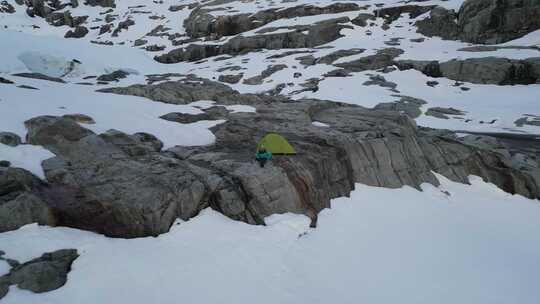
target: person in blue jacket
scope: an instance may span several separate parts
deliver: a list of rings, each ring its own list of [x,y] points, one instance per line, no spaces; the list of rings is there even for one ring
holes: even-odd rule
[[[270,160],[272,157],[272,153],[269,151],[263,146],[262,146],[257,150],[256,155],[256,161],[258,161],[260,165],[261,168],[264,168],[264,166],[268,160]]]

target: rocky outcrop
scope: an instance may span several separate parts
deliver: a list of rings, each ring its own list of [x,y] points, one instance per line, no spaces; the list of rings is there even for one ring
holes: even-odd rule
[[[279,65],[272,65],[263,70],[260,75],[255,76],[245,79],[244,78],[243,84],[254,85],[258,85],[263,83],[264,79],[265,79],[278,72],[288,67],[286,66],[288,65],[281,64],[277,64]]]
[[[97,77],[98,82],[99,81],[108,82],[114,81],[117,82],[121,79],[122,79],[126,78],[129,74],[128,72],[121,70],[117,70],[110,73],[101,75]]]
[[[0,13],[8,13],[10,14],[15,13],[15,9],[9,2],[5,1],[0,1]]]
[[[430,6],[408,5],[402,6],[396,6],[383,8],[375,10],[374,13],[377,17],[381,17],[385,19],[385,23],[389,24],[401,17],[404,14],[409,14],[410,19],[413,19],[432,10],[436,6]]]
[[[223,104],[248,104],[260,101],[263,97],[257,95],[245,94],[240,94],[226,85],[191,75],[184,80],[176,81],[168,81],[153,85],[134,85],[126,87],[113,88],[109,88],[98,90],[98,92],[113,93],[123,95],[130,95],[144,97],[156,101],[174,104],[186,104],[200,100],[213,100]]]
[[[92,6],[111,7],[113,8],[116,7],[115,0],[85,0],[85,4]]]
[[[540,57],[536,58],[530,58],[523,60],[516,60],[494,57],[488,57],[484,58],[472,58],[464,60],[459,60],[455,59],[450,61],[440,63],[436,61],[419,61],[407,60],[397,61],[396,64],[400,69],[415,69],[431,77],[445,77],[454,80],[482,84],[512,85],[519,84],[529,84],[540,83]]]
[[[458,23],[460,30],[460,38],[465,41],[476,43],[494,44],[501,43],[521,37],[533,31],[540,29],[540,2],[533,0],[470,0],[464,2],[459,11]]]
[[[18,135],[11,132],[0,132],[0,143],[6,145],[11,146],[13,147],[18,145],[21,144],[21,139]]]
[[[216,39],[225,36],[231,36],[261,27],[273,21],[281,19],[326,14],[333,14],[342,12],[360,10],[359,6],[352,3],[336,3],[324,7],[320,7],[312,5],[303,5],[282,9],[271,9],[258,12],[254,14],[243,14],[219,16],[215,17],[210,10],[200,7],[193,10],[190,15],[184,22],[187,34],[193,38],[210,37]]]
[[[74,30],[70,30],[67,32],[66,33],[64,37],[67,38],[81,38],[87,35],[89,31],[86,27],[82,26],[76,26]]]
[[[235,37],[223,44],[206,44],[202,45],[196,44],[191,44],[185,48],[175,49],[154,59],[161,63],[176,63],[184,61],[195,61],[214,56],[227,54],[232,55],[242,54],[253,51],[263,49],[311,48],[325,44],[335,40],[341,37],[340,30],[351,26],[341,24],[349,21],[348,17],[324,21],[312,25],[296,27],[294,31],[273,34],[257,35],[244,37],[240,36]]]
[[[336,64],[336,66],[346,69],[353,72],[359,72],[369,70],[375,70],[383,68],[394,64],[394,59],[403,53],[403,50],[396,48],[388,48],[377,51],[375,55],[366,56],[356,60],[344,63]]]
[[[63,249],[52,252],[43,254],[41,257],[33,259],[23,264],[19,264],[11,268],[10,272],[0,278],[0,299],[7,294],[9,285],[15,285],[20,289],[28,290],[37,293],[41,293],[51,291],[62,287],[67,281],[67,275],[71,270],[71,265],[79,256],[76,249]]]
[[[418,21],[414,24],[418,27],[417,32],[429,37],[438,36],[444,39],[449,40],[457,40],[460,32],[456,19],[457,19],[457,15],[455,11],[446,9],[442,7],[435,7],[430,13],[429,17]]]
[[[177,104],[183,104],[202,99],[212,99],[231,104],[246,103],[256,107],[257,113],[225,113],[221,110],[198,117],[176,113],[167,114],[164,119],[186,123],[207,119],[218,119],[226,117],[227,121],[212,128],[217,140],[214,145],[199,147],[175,147],[165,151],[139,137],[112,131],[97,135],[59,117],[37,118],[26,124],[29,130],[29,141],[46,147],[58,156],[43,163],[49,185],[38,193],[53,211],[60,225],[92,230],[112,236],[131,237],[156,235],[167,231],[176,218],[188,219],[209,206],[234,219],[253,224],[263,224],[263,218],[274,213],[293,212],[309,215],[315,224],[318,212],[328,206],[331,198],[348,195],[356,182],[382,187],[399,187],[405,185],[416,187],[425,182],[438,184],[433,172],[442,174],[455,181],[466,182],[469,174],[479,175],[509,192],[535,198],[540,196],[539,180],[532,174],[516,168],[505,154],[469,146],[459,142],[452,135],[418,128],[410,118],[396,111],[366,109],[361,107],[314,100],[294,102],[267,96],[243,95],[216,82],[180,81],[107,90],[119,94],[132,94]],[[269,166],[261,170],[253,160],[253,148],[265,132],[277,132],[285,136],[299,153],[294,156],[276,157]],[[403,106],[419,107],[423,101],[403,98]],[[329,128],[318,128],[312,125],[313,120],[329,124]]]
[[[28,78],[43,80],[48,81],[56,82],[61,83],[65,83],[65,81],[63,79],[46,75],[39,73],[15,73],[17,74],[13,74],[13,76]]]
[[[48,182],[28,180],[8,193],[10,202],[23,194],[31,194],[44,203],[54,217],[54,224],[90,230],[116,237],[154,236],[166,232],[177,218],[187,220],[208,206],[233,219],[253,224],[264,224],[263,218],[275,213],[293,212],[308,215],[315,226],[318,212],[330,205],[330,199],[348,195],[356,183],[395,188],[407,185],[418,188],[423,182],[438,183],[432,172],[437,172],[455,181],[466,182],[470,174],[478,175],[507,191],[533,198],[540,197],[540,180],[534,171],[522,171],[506,154],[461,143],[450,133],[418,128],[410,117],[394,110],[410,108],[412,113],[422,105],[423,101],[400,95],[400,103],[395,109],[383,104],[374,110],[356,106],[316,100],[291,101],[281,97],[241,94],[220,83],[189,76],[184,80],[101,90],[110,93],[144,96],[158,102],[184,104],[199,100],[214,100],[219,104],[248,104],[256,108],[257,113],[233,113],[220,106],[208,109],[198,116],[172,112],[161,118],[181,123],[189,123],[204,120],[227,119],[211,129],[216,138],[215,145],[191,147],[178,146],[162,151],[161,141],[149,134],[126,134],[113,130],[97,135],[69,119],[52,116],[37,117],[26,122],[28,142],[43,146],[57,155],[42,164]],[[299,154],[292,156],[277,156],[262,170],[253,159],[253,147],[266,132],[277,132],[286,137]],[[328,128],[313,127],[312,121],[326,123]]]
[[[473,43],[492,44],[496,44],[506,42],[523,36],[536,30],[540,29],[540,2],[536,1],[508,0],[466,0],[457,13],[451,10],[447,10],[443,8],[437,8],[431,11],[430,16],[426,19],[416,23],[419,32],[427,36],[439,36],[444,39],[459,40]]]

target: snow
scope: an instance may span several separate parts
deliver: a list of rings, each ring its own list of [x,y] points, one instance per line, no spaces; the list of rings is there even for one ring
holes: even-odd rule
[[[540,294],[536,284],[540,278],[540,207],[539,202],[508,194],[476,177],[471,177],[471,185],[458,184],[438,176],[442,186],[423,185],[423,192],[407,187],[399,189],[385,189],[358,184],[351,197],[332,200],[332,208],[320,213],[317,229],[309,229],[309,219],[303,216],[288,214],[269,217],[265,221],[268,226],[253,226],[230,220],[209,208],[188,222],[179,222],[168,233],[155,238],[113,239],[92,233],[68,228],[28,225],[16,231],[0,234],[0,243],[7,256],[23,262],[49,251],[65,248],[77,248],[81,255],[74,263],[65,286],[53,292],[36,294],[12,287],[3,303],[149,303],[175,303],[179,298],[188,303],[415,303],[506,303],[535,304]]]
[[[241,105],[232,105],[228,106],[225,106],[225,108],[233,113],[254,113],[256,112],[256,108],[252,107],[253,106]]]
[[[37,176],[41,178],[45,178],[43,170],[41,166],[42,161],[55,156],[54,154],[40,146],[28,145],[20,145],[16,147],[8,146],[0,143],[0,160],[6,160],[10,162],[12,167],[17,167],[25,169],[31,172]]]
[[[329,125],[328,124],[316,121],[312,122],[312,125],[319,127],[329,127]]]
[[[144,98],[95,92],[95,87],[87,86],[30,80],[22,78],[12,78],[38,88],[40,90],[27,90],[18,88],[14,86],[6,86],[0,93],[0,113],[10,113],[8,118],[0,120],[0,130],[13,132],[24,138],[26,132],[23,122],[31,118],[42,115],[54,115],[59,116],[78,113],[88,115],[95,120],[96,124],[86,124],[82,126],[100,134],[110,129],[115,129],[130,134],[141,132],[146,132],[154,135],[164,142],[164,149],[177,145],[206,145],[214,143],[215,137],[208,129],[224,121],[221,120],[211,121],[201,121],[190,124],[182,124],[164,120],[158,117],[172,112],[189,113],[193,114],[202,113],[200,109],[185,105],[177,105],[154,102]]]

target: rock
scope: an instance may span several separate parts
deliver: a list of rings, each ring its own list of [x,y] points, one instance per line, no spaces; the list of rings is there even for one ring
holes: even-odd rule
[[[153,135],[148,133],[143,132],[139,132],[132,135],[141,143],[141,144],[146,145],[151,148],[152,151],[157,152],[161,151],[163,147],[163,142]]]
[[[517,119],[514,123],[515,125],[519,127],[523,127],[524,125],[539,126],[540,126],[540,117],[535,115],[525,115],[527,116]]]
[[[21,195],[27,193],[34,193],[40,189],[44,185],[41,180],[26,170],[19,168],[8,167],[6,168],[2,167],[0,170],[0,206],[15,199]]]
[[[160,63],[176,63],[184,61],[196,61],[210,57],[224,54],[233,55],[242,54],[261,49],[311,48],[322,45],[342,37],[340,33],[341,29],[346,28],[350,28],[350,26],[341,24],[349,21],[348,18],[338,18],[300,27],[295,31],[281,33],[249,36],[245,37],[241,36],[236,36],[225,43],[220,45],[207,44],[203,45],[191,44],[185,48],[176,49],[162,55],[153,58]]]
[[[213,120],[226,119],[229,113],[229,112],[225,107],[221,106],[213,106],[203,110],[205,112],[200,114],[179,113],[173,112],[174,113],[169,113],[160,117],[161,118],[170,121],[186,124],[193,123],[204,120]]]
[[[361,13],[355,18],[351,20],[351,23],[355,24],[355,25],[363,27],[367,26],[368,22],[368,21],[372,21],[376,20],[375,16],[371,14],[363,13]]]
[[[37,293],[41,293],[51,291],[62,287],[67,281],[67,275],[71,270],[71,265],[79,256],[76,249],[63,249],[44,254],[40,257],[14,267],[10,271],[7,275],[0,277],[0,281],[4,286],[15,285],[20,289],[28,290]],[[0,299],[4,296],[0,293]]]
[[[111,7],[113,8],[116,7],[115,2],[115,0],[85,0],[85,4],[92,6]]]
[[[21,144],[21,139],[17,134],[9,132],[0,132],[0,143],[6,145],[14,147],[20,144]]]
[[[392,89],[394,89],[398,86],[397,85],[396,83],[386,81],[386,80],[383,76],[379,75],[371,75],[369,80],[362,84],[366,86],[375,85]]]
[[[56,148],[59,157],[45,161],[43,165],[47,178],[55,185],[48,191],[44,191],[43,196],[54,211],[60,225],[95,231],[109,236],[128,238],[147,236],[155,236],[168,231],[172,223],[178,218],[186,220],[196,215],[205,205],[207,191],[196,172],[189,163],[181,163],[174,159],[160,155],[150,146],[136,138],[117,132],[99,135],[91,135],[65,148]],[[91,176],[85,172],[94,172]]]
[[[540,29],[540,2],[536,1],[508,0],[503,1],[493,0],[466,0],[459,10],[458,25],[460,29],[460,38],[464,41],[475,43],[493,44],[497,44],[509,41],[523,36],[529,33]]]
[[[350,71],[346,69],[335,69],[323,75],[325,77],[346,77],[351,76],[351,71]]]
[[[128,30],[129,27],[133,25],[135,25],[135,23],[132,19],[128,18],[126,20],[119,22],[117,28],[113,31],[112,36],[113,37],[118,37],[119,33],[123,30]]]
[[[439,83],[440,82],[434,81],[427,81],[426,84],[427,85],[431,87],[436,87]]]
[[[224,84],[193,76],[188,76],[186,80],[173,81],[169,81],[153,85],[134,85],[122,88],[110,88],[98,90],[98,92],[121,94],[122,95],[131,95],[143,97],[157,101],[174,104],[186,104],[200,100],[213,100],[225,104],[248,104],[261,99],[258,95],[240,94]]]
[[[418,21],[414,24],[417,26],[417,32],[429,37],[437,36],[447,40],[456,40],[459,35],[459,30],[458,25],[456,21],[457,16],[456,12],[452,10],[448,10],[442,7],[435,7],[430,13],[430,17]]]
[[[246,79],[244,79],[243,84],[254,85],[258,85],[263,83],[263,80],[269,77],[275,73],[284,69],[288,66],[283,64],[279,64],[277,65],[273,65],[269,66],[264,70],[260,73],[262,74]]]
[[[112,81],[118,82],[121,78],[122,79],[126,78],[129,74],[128,72],[121,70],[117,70],[113,72],[112,73],[100,75],[97,79],[99,81],[111,82]]]
[[[402,70],[414,68],[431,77],[445,77],[454,80],[482,84],[514,85],[515,84],[533,84],[540,81],[540,57],[521,60],[516,60],[494,57],[487,57],[483,58],[472,58],[464,60],[453,60],[441,63],[434,61],[410,61],[412,60],[397,61],[396,65]]]
[[[366,50],[364,49],[346,49],[342,50],[339,50],[319,58],[315,61],[315,64],[321,63],[324,64],[332,64],[339,59],[350,56],[357,55],[362,53]]]
[[[428,109],[424,115],[431,116],[442,119],[448,119],[450,118],[446,115],[451,115],[458,116],[465,115],[465,112],[462,111],[457,109],[451,108],[435,107],[431,107],[433,108],[428,108]]]
[[[113,24],[111,23],[107,24],[105,24],[100,27],[99,35],[104,35],[102,34],[108,33],[112,31]],[[138,41],[137,39],[136,42]]]
[[[65,143],[77,141],[94,133],[82,127],[74,121],[70,119],[60,118],[53,116],[39,116],[26,121],[24,124],[28,131],[26,138],[26,141],[30,144],[41,145],[54,152],[56,147],[60,147]]]
[[[407,5],[402,6],[394,6],[375,10],[374,12],[377,17],[381,17],[385,19],[385,24],[389,24],[401,17],[402,14],[409,14],[410,19],[413,19],[432,10],[436,6],[429,6]]]
[[[65,83],[65,81],[63,79],[55,77],[48,76],[40,73],[19,73],[15,74],[12,74],[13,76],[29,78],[43,80],[61,83]]]
[[[281,9],[271,9],[258,12],[254,14],[247,14],[227,15],[214,17],[209,10],[201,8],[197,8],[193,10],[188,18],[184,22],[184,26],[188,35],[193,38],[198,38],[208,36],[217,39],[224,36],[230,36],[255,29],[263,26],[273,21],[286,18],[288,19],[298,17],[326,14],[334,14],[342,12],[358,10],[361,8],[357,5],[352,3],[336,3],[324,7],[320,7],[312,5],[303,5]]]
[[[378,110],[393,111],[406,114],[408,116],[413,119],[418,117],[423,113],[420,109],[423,105],[428,103],[424,100],[408,96],[398,95],[391,95],[400,98],[399,100],[394,102],[384,103],[377,104],[373,109]]]
[[[497,44],[502,43],[519,38],[529,33],[540,29],[540,4],[536,1],[506,0],[504,1],[494,0],[467,0],[462,5],[457,14],[453,11],[438,7],[432,10],[428,18],[415,22],[419,32],[427,36],[438,36],[450,40],[461,40],[466,42],[488,44]]]
[[[406,185],[418,188],[423,183],[439,184],[433,172],[439,173],[454,181],[467,182],[469,174],[477,175],[511,193],[517,193],[532,198],[540,197],[540,181],[537,169],[521,170],[513,160],[498,151],[485,150],[457,141],[451,133],[417,127],[412,119],[397,111],[402,111],[414,118],[424,101],[404,96],[396,103],[379,105],[375,109],[317,100],[290,100],[286,98],[263,95],[241,94],[220,83],[189,76],[185,80],[148,85],[141,85],[105,90],[112,93],[143,96],[156,101],[183,104],[199,100],[214,100],[224,104],[248,104],[256,108],[256,113],[229,113],[221,106],[205,109],[204,120],[226,117],[226,121],[211,128],[216,138],[215,144],[196,147],[176,147],[163,151],[151,135],[130,135],[113,130],[97,135],[64,118],[47,116],[35,118],[26,123],[29,141],[43,145],[57,156],[42,163],[48,184],[33,191],[52,211],[59,225],[95,231],[110,236],[127,238],[158,235],[167,231],[177,218],[187,220],[208,206],[233,219],[252,224],[263,224],[264,217],[277,213],[292,212],[308,215],[315,226],[318,212],[329,207],[332,198],[348,195],[356,183],[394,188]],[[276,156],[263,171],[254,161],[252,149],[266,132],[276,132],[284,135],[299,153],[294,156]],[[186,122],[203,118],[173,113],[165,118]],[[306,81],[306,89],[315,89],[319,78]],[[313,120],[327,124],[333,128],[320,128],[312,125]]]
[[[72,120],[79,123],[88,124],[95,124],[95,122],[92,117],[89,116],[84,114],[78,114],[80,113],[76,114],[68,114],[61,116],[64,118]]]
[[[24,89],[36,90],[40,90],[39,89],[31,86],[25,85],[20,85],[16,87]]]
[[[8,79],[1,77],[0,78],[0,83],[3,84],[13,84],[14,82]]]
[[[414,38],[409,40],[412,42],[419,43],[421,43],[425,41],[425,38]]]
[[[46,203],[33,194],[27,193],[22,193],[14,199],[0,204],[0,232],[4,232],[17,229],[25,225],[32,223],[37,223],[43,225],[55,226],[56,222],[55,218],[51,210]]]
[[[67,38],[81,38],[87,35],[89,31],[86,27],[82,26],[77,26],[74,30],[70,30],[67,32],[66,33],[64,37]]]
[[[205,113],[201,114],[196,114],[182,113],[172,112],[174,113],[169,113],[159,117],[165,120],[181,123],[186,124],[193,123],[204,120],[212,120],[210,116],[211,115],[209,115]]]
[[[238,74],[232,75],[228,74],[230,75],[220,75],[218,79],[221,82],[223,82],[231,84],[235,84],[239,82],[243,76],[243,74]]]
[[[149,40],[142,39],[139,39],[135,40],[133,47],[134,46],[136,47],[144,45],[149,42],[147,41]]]
[[[5,1],[0,1],[0,13],[8,13],[10,14],[15,13],[16,10],[15,9],[9,2]]]
[[[403,50],[396,48],[388,48],[377,51],[375,55],[366,56],[356,60],[349,62],[344,63],[336,64],[336,66],[349,70],[353,72],[359,72],[369,70],[375,70],[389,66],[393,65],[394,58],[395,58],[402,54]]]

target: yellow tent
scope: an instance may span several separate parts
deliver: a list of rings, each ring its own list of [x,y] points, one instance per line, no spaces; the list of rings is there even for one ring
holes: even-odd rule
[[[295,150],[288,142],[284,137],[278,134],[274,133],[269,133],[260,140],[257,146],[257,151],[263,146],[274,155],[292,155],[297,154]]]

